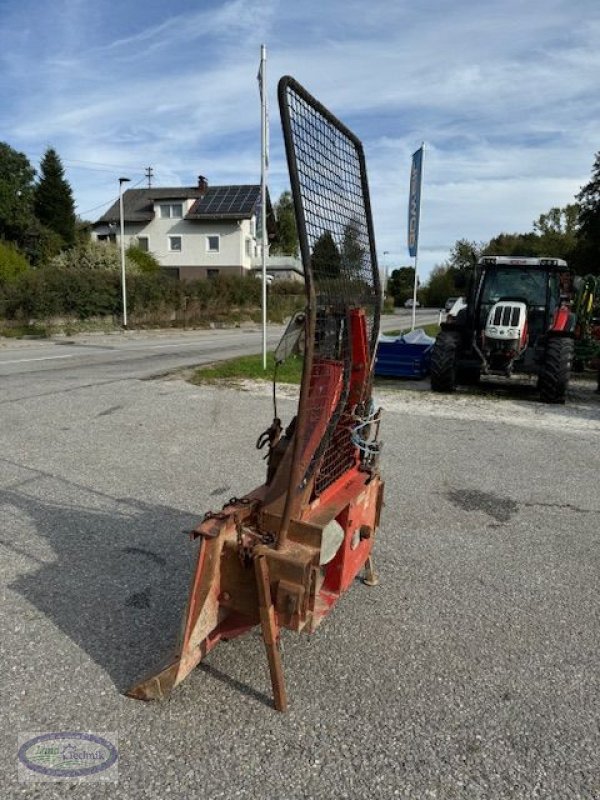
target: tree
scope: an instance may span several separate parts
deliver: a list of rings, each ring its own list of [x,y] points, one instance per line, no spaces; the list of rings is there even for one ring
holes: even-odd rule
[[[482,254],[533,257],[542,257],[547,256],[566,259],[570,261],[577,244],[577,226],[578,208],[577,204],[571,204],[562,208],[554,207],[547,212],[539,216],[533,223],[533,231],[526,233],[500,234],[492,239],[482,250]]]
[[[280,196],[275,205],[276,225],[276,232],[275,237],[270,246],[270,254],[287,255],[297,257],[299,252],[298,237],[293,202],[291,192],[285,190]]]
[[[577,231],[579,207],[575,202],[562,208],[553,207],[546,213],[541,215],[533,224],[534,231],[539,236],[539,246],[540,254],[569,260],[577,242]]]
[[[313,275],[315,280],[319,281],[339,278],[341,269],[341,255],[330,231],[325,231],[316,242],[313,251],[311,261]]]
[[[498,255],[532,257],[538,257],[543,254],[540,250],[540,237],[532,232],[524,234],[516,233],[512,234],[502,233],[490,240],[490,242],[483,248],[482,255]]]
[[[24,244],[27,233],[34,223],[33,204],[33,198],[35,170],[25,155],[15,150],[4,142],[0,142],[0,236],[11,242]]]
[[[426,304],[431,307],[443,308],[448,297],[460,295],[462,293],[456,289],[454,282],[454,278],[457,273],[457,270],[445,264],[437,266],[431,271],[425,293]]]
[[[600,150],[595,157],[591,179],[581,190],[576,197],[579,203],[577,244],[574,254],[575,265],[578,271],[582,273],[588,272],[600,275]]]
[[[32,217],[32,221],[24,235],[20,247],[33,266],[37,267],[45,265],[64,248],[64,241],[60,235],[41,224],[37,217]]]
[[[40,167],[40,178],[35,188],[34,199],[34,210],[37,217],[43,225],[60,236],[65,245],[69,247],[75,243],[76,235],[76,218],[71,186],[65,178],[63,166],[57,152],[52,148],[48,148],[42,160]]]
[[[463,271],[473,267],[477,262],[483,248],[483,243],[478,243],[464,239],[458,239],[455,243],[451,251],[449,258],[446,263],[446,266],[456,270]]]
[[[341,250],[341,260],[345,275],[358,278],[362,277],[362,273],[365,265],[365,250],[361,241],[361,227],[358,219],[353,218],[345,225]]]
[[[387,287],[387,294],[392,296],[394,301],[394,305],[399,306],[403,305],[406,300],[413,297],[415,268],[409,266],[405,266],[392,271],[388,280]]]

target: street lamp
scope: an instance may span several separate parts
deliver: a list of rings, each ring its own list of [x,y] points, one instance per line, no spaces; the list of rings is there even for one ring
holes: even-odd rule
[[[121,260],[121,273],[122,293],[123,315],[123,327],[127,329],[127,309],[126,286],[125,261],[124,223],[123,196],[123,184],[131,181],[130,179],[125,177],[119,177],[119,196],[120,218],[120,238]]]
[[[383,291],[384,296],[387,290],[388,272],[387,257],[391,251],[384,250],[383,253]]]

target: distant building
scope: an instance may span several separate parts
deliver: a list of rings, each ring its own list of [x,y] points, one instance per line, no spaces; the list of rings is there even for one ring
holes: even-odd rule
[[[278,255],[272,255],[267,258],[266,265],[267,274],[271,276],[273,280],[284,280],[289,281],[304,282],[304,275],[302,263],[300,259],[292,256]],[[262,273],[262,262],[261,258],[253,259],[252,270],[259,278]]]
[[[133,244],[153,254],[164,268],[180,279],[185,280],[231,274],[241,275],[251,273],[261,258],[260,185],[234,185],[209,187],[206,178],[200,176],[196,187],[129,189],[123,194],[125,246]],[[118,201],[92,225],[92,236],[100,241],[120,242],[120,224],[119,203]],[[270,238],[274,234],[275,224],[270,199],[267,193],[267,227]]]

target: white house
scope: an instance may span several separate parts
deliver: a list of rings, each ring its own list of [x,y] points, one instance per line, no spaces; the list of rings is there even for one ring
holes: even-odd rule
[[[261,256],[260,225],[260,185],[209,186],[205,178],[200,176],[196,187],[129,189],[123,195],[125,245],[132,243],[152,253],[164,268],[183,280],[229,274],[249,274]],[[120,239],[120,214],[118,201],[93,225],[92,234],[95,239],[118,243]],[[267,193],[267,226],[271,236],[274,231],[274,221],[270,201]]]

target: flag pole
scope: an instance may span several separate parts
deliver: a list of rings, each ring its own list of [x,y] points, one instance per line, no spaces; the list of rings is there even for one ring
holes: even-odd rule
[[[418,257],[419,256],[415,255],[414,260],[414,277],[413,296],[412,315],[411,326],[411,330],[414,330],[416,326],[416,305],[417,299],[418,277]]]
[[[259,74],[260,80],[261,108],[261,229],[262,289],[262,343],[263,371],[267,366],[267,293],[266,270],[267,244],[267,224],[266,191],[267,169],[267,97],[266,74],[266,46],[261,44],[261,58]]]
[[[414,258],[414,273],[413,298],[411,320],[411,330],[414,330],[416,326],[416,310],[418,283],[418,246],[423,172],[424,152],[424,142],[422,142],[420,149],[420,158],[418,164],[418,169],[415,168],[415,158],[419,150],[413,154],[413,164],[411,170],[411,181],[409,201],[409,229],[408,234],[409,252]]]

